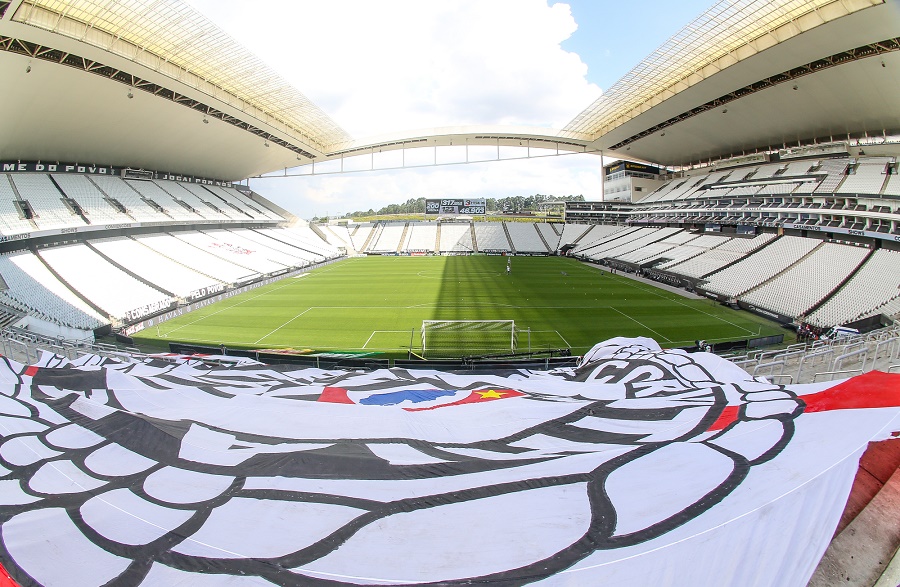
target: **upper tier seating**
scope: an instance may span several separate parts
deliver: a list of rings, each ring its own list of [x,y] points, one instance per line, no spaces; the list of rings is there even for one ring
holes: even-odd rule
[[[142,199],[140,194],[130,185],[119,177],[101,176],[93,176],[92,181],[108,196],[114,199],[125,207],[130,217],[139,222],[169,221],[173,219],[164,212],[159,211]]]
[[[29,203],[35,215],[34,220],[39,230],[47,230],[87,225],[82,218],[66,207],[62,200],[63,195],[55,186],[48,175],[37,173],[25,173],[21,174],[11,174],[10,178],[18,191],[21,198]]]
[[[890,158],[878,159],[872,158],[859,163],[856,168],[854,173],[848,175],[844,181],[840,186],[839,193],[850,194],[880,194],[883,186],[887,177],[885,170]]]
[[[90,176],[77,174],[52,174],[53,179],[68,197],[76,201],[82,209],[91,224],[128,223],[132,220],[125,214],[116,209],[104,199],[104,195],[91,180]]]
[[[238,219],[247,220],[251,218],[250,216],[239,214],[232,210],[228,210],[230,214],[225,212],[225,206],[220,203],[216,203],[210,195],[204,191],[198,195],[197,190],[203,187],[190,184],[171,181],[155,180],[154,183],[180,201],[189,206],[195,215],[208,220],[222,220],[228,217],[234,217]],[[215,209],[206,202],[212,201]]]
[[[163,208],[168,216],[174,220],[183,221],[197,221],[201,219],[221,220],[228,219],[226,215],[217,213],[199,203],[190,201],[189,194],[182,185],[175,182],[160,182],[165,184],[165,188],[152,181],[126,180],[126,183],[142,196],[154,202]],[[188,210],[179,202],[183,202],[191,206],[192,210]]]
[[[22,218],[14,203],[17,198],[11,186],[8,174],[0,174],[0,234],[5,235],[10,235],[28,233],[36,230],[35,225],[26,219]]]

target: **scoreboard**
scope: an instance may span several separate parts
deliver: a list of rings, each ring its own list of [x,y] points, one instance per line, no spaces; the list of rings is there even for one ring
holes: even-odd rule
[[[426,199],[426,215],[486,215],[486,201],[483,197],[473,199]]]

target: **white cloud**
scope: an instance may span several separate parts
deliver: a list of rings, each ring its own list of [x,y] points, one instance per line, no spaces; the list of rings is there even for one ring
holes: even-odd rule
[[[561,128],[600,94],[599,88],[586,80],[587,67],[576,54],[562,50],[560,44],[578,28],[566,3],[549,6],[544,0],[456,0],[443,2],[415,0],[258,0],[252,3],[227,0],[190,0],[192,4],[270,65],[356,138],[408,129],[473,124],[509,124]],[[323,202],[349,202],[328,210],[332,212],[381,206],[421,194],[435,194],[450,189],[466,190],[461,195],[490,197],[513,186],[523,195],[534,193],[587,193],[593,185],[574,186],[576,180],[599,183],[599,158],[563,157],[574,161],[552,165],[529,163],[493,163],[427,170],[383,172],[287,180],[258,181],[260,194],[280,199],[285,192],[293,192],[285,207],[305,217],[324,213]]]

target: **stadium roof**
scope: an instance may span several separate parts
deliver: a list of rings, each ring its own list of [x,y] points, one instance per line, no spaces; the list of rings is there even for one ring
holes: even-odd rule
[[[560,151],[593,152],[672,165],[682,165],[784,144],[900,132],[900,75],[900,13],[897,0],[722,0],[660,47],[562,129],[463,127],[401,131],[377,138],[354,140],[306,97],[182,0],[0,0],[0,74],[7,83],[7,108],[18,115],[0,120],[0,159],[80,161],[133,166],[232,180],[315,162],[396,149],[453,145],[529,146]]]
[[[12,19],[82,41],[146,66],[205,92],[220,100],[237,105],[266,121],[281,123],[299,136],[311,141],[321,149],[348,140],[350,136],[321,110],[273,70],[190,6],[177,0],[23,0]]]
[[[830,0],[731,0],[719,2],[683,28],[635,67],[565,127],[564,131],[591,134],[594,138],[688,87],[739,61],[822,24],[871,6],[882,4],[884,0],[856,0],[849,2]]]

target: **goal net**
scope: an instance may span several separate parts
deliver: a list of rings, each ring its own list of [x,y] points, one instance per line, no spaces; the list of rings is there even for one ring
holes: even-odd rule
[[[514,320],[424,320],[421,327],[422,349],[424,356],[439,357],[454,357],[507,352],[516,350],[516,330]]]

